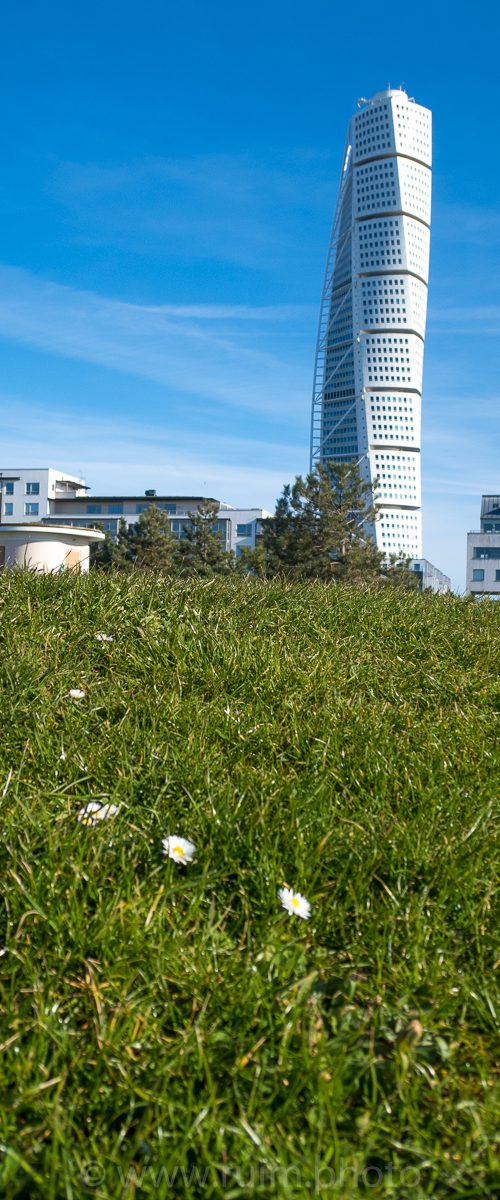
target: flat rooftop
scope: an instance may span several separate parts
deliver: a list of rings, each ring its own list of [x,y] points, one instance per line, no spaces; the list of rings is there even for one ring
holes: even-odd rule
[[[85,497],[69,497],[64,499],[64,503],[71,503],[118,502],[142,502],[154,504],[158,502],[175,502],[198,501],[208,500],[215,503],[219,504],[219,500],[213,497],[188,495],[187,496],[171,495],[162,495],[148,496],[143,493],[138,495],[109,494],[103,495],[97,495],[93,494]]]

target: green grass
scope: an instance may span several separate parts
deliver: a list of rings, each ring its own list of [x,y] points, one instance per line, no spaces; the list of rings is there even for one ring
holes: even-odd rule
[[[495,1053],[498,1049],[494,891],[500,688],[500,607],[456,599],[241,579],[175,582],[143,575],[77,578],[5,573],[0,578],[1,739],[0,748],[2,931],[0,936],[2,1079],[0,1196],[77,1198],[297,1196],[492,1197],[500,1183],[495,1152]],[[160,839],[172,832],[196,843],[196,861],[185,868],[163,858]],[[283,882],[303,892],[313,905],[309,923],[286,915],[276,895]],[[76,821],[81,806],[94,797],[121,805],[117,816],[89,829]],[[80,703],[66,695],[75,686],[86,692]],[[114,635],[112,644],[96,641],[98,630]]]

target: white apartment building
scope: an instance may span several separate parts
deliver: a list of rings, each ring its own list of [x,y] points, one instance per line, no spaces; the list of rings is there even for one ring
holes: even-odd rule
[[[55,500],[47,520],[69,523],[83,527],[99,524],[115,538],[117,534],[120,520],[133,525],[138,519],[139,515],[149,507],[154,506],[167,513],[170,532],[176,537],[181,537],[190,521],[189,513],[196,511],[203,499],[215,499],[211,497],[159,495],[150,488],[145,494],[128,496],[119,495],[78,496]],[[244,547],[254,548],[261,531],[261,521],[272,514],[261,508],[239,509],[219,501],[215,501],[219,506],[215,529],[222,537],[224,548],[239,556]]]
[[[500,598],[500,496],[483,495],[481,505],[480,530],[468,532],[467,539],[466,591],[476,597]]]
[[[367,100],[360,100],[348,127],[337,205],[331,235],[321,305],[316,354],[311,427],[311,467],[316,463],[357,461],[365,481],[378,480],[377,498],[381,508],[380,517],[371,533],[382,551],[421,560],[422,556],[420,457],[421,395],[429,262],[431,197],[431,112],[413,101],[403,90],[388,89]]]
[[[451,579],[431,563],[426,558],[409,561],[409,569],[415,572],[418,579],[419,585],[421,591],[431,591],[438,594],[444,594],[451,591]]]
[[[219,518],[228,520],[230,527],[230,541],[229,548],[238,558],[244,548],[254,549],[262,532],[262,522],[273,515],[269,511],[259,508],[251,508],[239,509],[222,503],[219,512]]]
[[[4,524],[17,524],[42,520],[52,512],[51,506],[58,500],[85,494],[87,489],[83,479],[53,468],[0,468],[0,521]]]
[[[153,488],[140,495],[91,495],[84,479],[50,468],[0,469],[0,488],[1,522],[5,524],[33,523],[38,521],[48,524],[72,526],[90,529],[99,524],[115,538],[121,519],[128,524],[136,523],[139,514],[153,504],[167,514],[170,531],[175,537],[182,537],[189,520],[189,513],[195,511],[206,496],[173,496],[157,495]],[[261,508],[240,509],[223,502],[215,501],[219,506],[216,528],[222,537],[224,548],[239,557],[244,547],[254,548],[261,531],[261,522],[272,514]]]

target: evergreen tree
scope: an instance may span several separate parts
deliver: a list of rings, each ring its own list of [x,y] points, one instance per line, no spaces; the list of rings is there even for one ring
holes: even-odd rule
[[[240,575],[252,575],[259,578],[266,578],[269,573],[265,550],[260,539],[258,543],[254,548],[250,547],[243,547],[235,563],[235,571]]]
[[[233,566],[233,556],[224,549],[221,533],[216,529],[219,507],[217,501],[203,500],[197,510],[188,514],[191,521],[186,525],[183,537],[177,542],[175,552],[175,563],[181,574],[209,574],[227,572]]]
[[[150,505],[141,513],[137,522],[126,527],[123,521],[123,527],[118,536],[118,548],[125,557],[126,561],[139,568],[167,572],[172,572],[176,543],[169,529],[169,518],[156,505]]]
[[[410,566],[410,560],[407,558],[402,558],[392,554],[388,562],[385,563],[383,573],[385,580],[393,586],[409,591],[414,590],[420,590],[421,582],[418,572],[414,571]]]
[[[277,503],[274,517],[263,523],[263,540],[268,572],[272,574],[282,573],[296,577],[305,577],[352,581],[380,578],[383,557],[366,529],[376,521],[377,510],[372,498],[371,485],[362,481],[357,463],[330,463],[326,465],[318,464],[304,479],[299,475],[292,486],[286,485]]]
[[[116,569],[125,569],[129,566],[124,539],[126,532],[126,523],[123,519],[118,523],[117,539],[113,539],[109,531],[105,530],[102,522],[96,524],[96,528],[101,529],[105,534],[104,542],[91,543],[90,552],[90,567],[103,571],[108,571]]]

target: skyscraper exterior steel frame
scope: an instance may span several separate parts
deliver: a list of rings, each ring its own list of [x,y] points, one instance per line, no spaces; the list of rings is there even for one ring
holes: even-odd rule
[[[361,102],[349,124],[325,273],[317,339],[311,427],[311,467],[316,463],[358,461],[362,477],[373,485],[376,478],[379,518],[371,532],[383,553],[422,558],[420,455],[421,397],[429,264],[431,189],[431,113],[400,90],[389,89]]]

